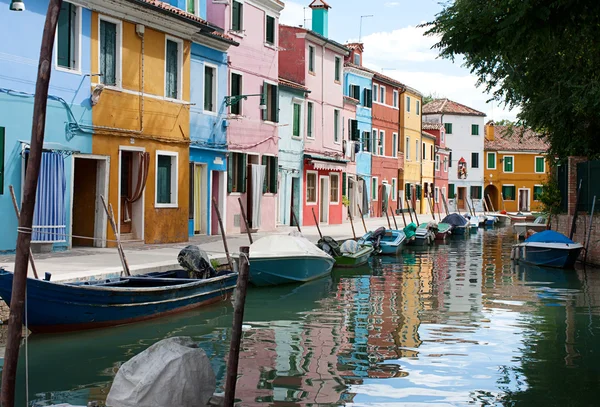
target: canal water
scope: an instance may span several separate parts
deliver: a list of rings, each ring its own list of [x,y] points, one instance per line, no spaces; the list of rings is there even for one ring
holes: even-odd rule
[[[459,405],[585,406],[599,404],[600,370],[600,273],[596,270],[563,271],[512,265],[509,250],[514,241],[510,228],[487,231],[423,249],[406,249],[400,258],[374,258],[368,268],[334,272],[332,277],[299,286],[252,289],[248,292],[237,395],[244,406],[340,405],[413,406],[424,404],[440,406]],[[28,357],[29,405],[41,406],[60,402],[83,405],[92,400],[104,401],[120,365],[158,340],[174,336],[190,336],[208,353],[222,388],[232,317],[231,303],[226,303],[151,322],[74,334],[30,337]],[[25,405],[25,384],[19,380],[17,405]],[[22,351],[19,369],[25,372],[25,357]]]

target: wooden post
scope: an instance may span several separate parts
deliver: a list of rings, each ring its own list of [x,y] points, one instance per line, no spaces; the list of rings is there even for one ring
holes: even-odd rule
[[[321,239],[323,238],[323,236],[320,230],[319,223],[316,216],[314,209],[315,208],[312,208],[312,212],[313,216],[318,232]]]
[[[492,211],[492,212],[496,212],[495,208],[494,207],[493,202],[492,202],[490,197],[489,194],[486,194],[488,200],[490,205],[491,205]]]
[[[244,222],[245,228],[248,235],[250,244],[253,244],[253,240],[251,232],[248,224],[247,219],[244,208],[243,207],[242,201],[240,197],[238,197],[238,200],[242,217]]]
[[[449,210],[448,208],[446,199],[444,194],[442,192],[441,197],[442,195],[442,200],[446,214],[446,216],[449,216]]]
[[[103,204],[104,209],[106,213],[117,242],[117,250],[122,264],[123,270],[126,276],[130,276],[129,267],[122,247],[120,239],[120,235],[118,231],[112,208],[112,204],[107,205],[104,196],[101,195],[101,200]]]
[[[391,210],[392,217],[394,222],[395,228],[397,231],[398,229],[398,228],[394,213],[393,209],[390,208],[392,207],[387,208]]]
[[[391,231],[391,225],[387,209],[385,212],[387,220],[388,226],[388,227]]]
[[[353,223],[353,218],[349,206],[348,209],[348,213],[351,225],[353,236],[354,240],[358,240],[357,239],[354,226]]]
[[[9,184],[9,189],[11,194],[13,205],[15,212],[17,220],[19,223],[20,217],[20,212],[15,195],[13,186]],[[32,270],[36,279],[40,279],[39,278],[35,264],[33,254],[30,247],[29,252],[29,261],[32,268]]]
[[[4,407],[14,407],[18,357],[22,334],[22,328],[26,291],[28,266],[31,240],[31,234],[39,173],[41,162],[46,120],[46,111],[50,78],[52,67],[53,48],[58,18],[62,4],[62,0],[49,0],[42,37],[33,109],[32,128],[29,156],[23,188],[23,196],[16,247],[15,262],[7,337],[1,383],[0,404]]]
[[[402,210],[401,209],[402,220],[403,218],[404,227],[407,227],[407,223],[405,217],[404,211]],[[398,210],[399,208],[399,204],[397,204]]]
[[[235,292],[235,300],[233,321],[232,328],[232,335],[227,364],[224,402],[223,406],[230,407],[234,407],[235,393],[237,380],[239,360],[239,356],[241,345],[243,320],[247,288],[249,276],[249,246],[240,247],[240,256],[239,261],[240,265],[236,291]]]
[[[578,208],[580,199],[582,184],[582,179],[580,179],[577,194],[575,209],[575,212],[573,216],[571,228],[569,237],[572,241],[575,231],[576,233],[576,223],[578,212]]]
[[[503,211],[505,211],[506,213],[504,198],[503,199],[503,194],[501,191],[501,195],[502,205]]]
[[[469,200],[466,196],[465,199],[465,200],[467,204],[467,207],[470,215],[475,216],[474,212],[470,203],[469,204]]]
[[[216,199],[213,196],[212,200],[213,204],[213,207],[216,213],[221,233],[225,252],[230,269],[232,271],[234,270],[233,263],[228,248],[225,231],[224,229],[222,220]]]
[[[434,222],[436,221],[434,208],[430,197],[428,197],[426,198],[430,208],[432,215],[433,220]]]
[[[591,210],[589,222],[588,231],[585,248],[584,262],[584,266],[587,262],[588,249],[589,247],[590,241],[593,222],[593,217],[595,209],[596,197],[597,196],[594,196]]]
[[[405,200],[407,204],[408,212],[410,217],[411,223],[414,223],[411,211],[411,209],[408,197],[406,197]]]
[[[291,207],[291,211],[292,217],[294,221],[296,224],[298,230],[301,234],[301,228],[299,224],[298,219],[296,217],[294,209],[294,208],[293,204]],[[240,199],[239,197],[238,199]]]
[[[366,224],[365,223],[363,214],[359,204],[357,204],[357,205],[359,212],[365,232],[366,234],[367,232]]]

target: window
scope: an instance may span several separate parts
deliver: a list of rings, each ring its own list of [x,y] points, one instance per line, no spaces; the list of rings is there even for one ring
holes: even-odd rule
[[[416,101],[416,115],[420,115],[420,101]]]
[[[365,88],[364,91],[364,104],[363,102],[364,107],[369,108],[373,107],[372,106],[373,100],[373,93],[372,89]]]
[[[277,85],[270,84],[266,82],[263,82],[263,98],[266,103],[266,109],[262,110],[262,119],[265,121],[269,121],[275,123],[279,121],[278,93],[278,89]]]
[[[79,56],[80,26],[79,22],[80,18],[80,10],[77,6],[63,1],[58,19],[56,37],[56,62],[58,67],[74,70],[79,70]]]
[[[392,157],[397,157],[398,149],[398,135],[397,133],[393,133],[392,136]]]
[[[502,186],[502,193],[504,200],[510,201],[514,201],[516,193],[515,195],[516,190],[514,185],[506,185]]]
[[[359,54],[354,54],[354,63],[355,65],[359,65],[360,67],[361,63],[361,58]]]
[[[407,201],[411,199],[411,185],[410,183],[406,183],[404,193],[405,191],[405,197]]]
[[[535,158],[535,173],[544,173],[545,171],[545,161],[544,157],[540,156],[536,157]]]
[[[306,179],[306,204],[317,204],[317,172],[307,172]]]
[[[242,75],[235,73],[231,73],[230,94],[232,96],[237,96],[242,95]],[[243,100],[240,99],[237,103],[230,106],[230,110],[231,114],[240,115],[242,112],[242,104]]]
[[[442,197],[444,200],[446,196],[447,198],[446,191],[446,187],[442,187]]]
[[[448,157],[445,157],[444,160],[444,172],[448,172],[448,161],[449,163]]]
[[[398,106],[398,95],[399,95],[397,90],[394,90],[393,93],[393,107],[397,108]]]
[[[386,102],[386,88],[384,86],[380,86],[380,103],[385,104]]]
[[[543,189],[542,185],[534,185],[533,192],[533,197],[534,201],[539,201],[541,200],[542,190]]]
[[[262,164],[266,167],[264,184],[263,185],[263,193],[270,193],[277,194],[278,170],[278,158],[274,156],[263,155],[261,161],[262,159]]]
[[[434,145],[430,145],[430,160],[434,160],[435,155],[434,150]]]
[[[451,167],[452,167],[452,152],[450,151],[449,153],[448,166]]]
[[[371,197],[373,201],[377,201],[378,197],[378,178],[376,177],[372,177],[371,193]]]
[[[273,45],[275,44],[275,18],[271,16],[267,15],[266,18],[266,36],[265,34],[266,43]]]
[[[297,103],[293,103],[293,129],[292,136],[298,138],[302,135],[300,135],[301,121],[301,105]]]
[[[504,172],[509,173],[515,172],[514,171],[514,157],[512,156],[506,156],[503,158],[504,168]]]
[[[440,133],[441,137],[441,142],[444,142],[445,140],[445,132],[443,129]]]
[[[446,123],[444,125],[446,135],[447,134],[452,134],[452,123]]]
[[[335,68],[334,79],[336,82],[340,82],[341,80],[341,58],[336,56],[335,59]]]
[[[470,191],[470,198],[473,199],[482,199],[482,186],[471,186]]]
[[[372,149],[371,142],[371,133],[367,131],[366,131],[362,133],[363,141],[363,151],[371,152],[371,147]]]
[[[379,88],[377,84],[373,84],[373,101],[377,103],[378,97]]]
[[[435,156],[435,171],[439,171],[440,169],[440,157],[437,153]]]
[[[232,3],[231,29],[234,31],[243,31],[243,3],[233,0]]]
[[[247,154],[231,152],[227,161],[228,181],[228,193],[246,193],[246,188]]]
[[[494,152],[488,152],[487,155],[487,169],[491,170],[495,170],[496,168],[496,153]]]
[[[422,160],[426,160],[427,157],[426,152],[426,144],[424,143],[422,143]]]
[[[410,108],[411,98],[408,96],[406,96],[406,111],[409,112],[410,112]]]
[[[397,199],[397,180],[396,178],[392,178],[391,183],[391,197],[393,201],[396,201]]]
[[[186,7],[186,11],[190,13],[195,15],[199,15],[200,11],[199,5],[198,4],[198,0],[187,0],[186,3],[187,3]]]
[[[336,109],[334,109],[334,142],[339,144],[340,140],[340,111]]]
[[[349,119],[349,129],[350,133],[349,135],[349,139],[353,141],[360,141],[360,133],[358,127],[358,121],[353,119]]]
[[[384,156],[385,154],[385,131],[380,129],[379,136],[378,155],[380,156]]]
[[[439,188],[437,187],[435,187],[434,192],[434,201],[435,203],[439,202]]]
[[[410,138],[408,137],[406,137],[405,147],[405,151],[406,159],[409,160],[410,160]]]
[[[5,145],[5,129],[4,127],[0,127],[0,194],[1,196],[4,192],[4,165]]]
[[[371,146],[370,150],[369,150],[373,155],[377,155],[378,149],[378,130],[376,129],[372,129]]]
[[[356,85],[351,84],[350,86],[349,84],[349,96],[356,100],[360,101],[360,87]]]
[[[156,151],[156,180],[155,203],[155,207],[177,207],[178,203],[177,199],[178,197],[177,191],[178,185],[178,152],[162,151]]]
[[[313,114],[314,106],[313,102],[308,102],[307,105],[307,138],[314,138],[313,131]]]
[[[479,125],[475,124],[472,124],[471,129],[472,133],[470,134],[475,135],[479,135]]]
[[[215,67],[205,64],[204,75],[204,112],[212,112],[216,113],[216,97],[217,93],[216,91],[217,77],[216,79],[217,72]]]
[[[313,46],[309,45],[309,54],[308,69],[310,73],[315,73],[315,49]]]
[[[479,153],[472,153],[471,162],[471,168],[479,168]]]
[[[419,140],[415,140],[415,160],[418,161],[420,160],[419,155]]]
[[[182,99],[181,88],[183,58],[182,55],[183,42],[166,38],[165,63],[165,97],[173,99]]]
[[[339,204],[339,174],[335,173],[331,173],[330,176],[330,204]]]
[[[455,197],[455,185],[453,184],[449,184],[448,187],[448,199],[454,199]]]
[[[100,21],[99,61],[100,69],[100,80],[102,84],[113,86],[118,86],[120,81],[120,50],[121,46],[120,41],[120,23],[109,21],[102,18]]]

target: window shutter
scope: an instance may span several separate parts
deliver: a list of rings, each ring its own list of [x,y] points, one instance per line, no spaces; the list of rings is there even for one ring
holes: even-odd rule
[[[345,196],[346,196],[347,180],[347,175],[344,171],[342,174],[342,195]]]
[[[268,157],[264,155],[261,158],[261,164],[267,167],[265,168],[266,174],[265,179],[263,183],[263,193],[267,193],[267,184],[268,184],[267,180],[267,176],[269,176],[268,171],[269,167],[268,162]]]
[[[269,157],[272,165],[271,176],[271,181],[270,185],[272,193],[277,194],[278,188],[278,157]]]
[[[448,166],[451,167],[452,167],[452,152],[449,152]]]
[[[266,82],[263,82],[262,89],[262,99],[267,106],[267,109],[262,110],[262,120],[264,121],[268,120],[268,86]]]
[[[278,90],[278,86],[272,86],[273,98],[274,118],[274,122],[278,123],[279,121],[279,103]]]
[[[62,67],[69,67],[70,35],[70,15],[69,10],[71,6],[68,2],[63,2],[61,8],[58,18],[57,39],[57,64]]]
[[[410,183],[406,183],[405,186],[405,196],[407,200],[411,199],[411,185]]]
[[[187,11],[188,13],[195,14],[195,1],[193,0],[187,0]]]
[[[239,190],[238,192],[245,193],[247,190],[247,166],[248,166],[247,162],[248,158],[247,159],[247,154],[239,153],[240,161],[238,168],[240,168],[239,173],[239,178],[238,184],[240,185]]]
[[[241,23],[240,25],[241,19],[241,12],[240,14],[241,9],[241,5],[238,1],[233,1],[232,10],[232,30],[237,31],[241,30]]]
[[[228,193],[232,193],[233,191],[233,160],[235,159],[236,153],[231,153],[227,159],[227,189]]]
[[[416,199],[419,200],[422,198],[422,186],[420,185],[416,185]]]
[[[106,21],[100,21],[100,42],[101,46],[100,53],[100,70],[102,83],[109,85],[116,85],[116,25]]]
[[[274,18],[270,16],[266,16],[266,41],[269,43],[274,44],[275,40],[275,32],[274,34],[275,26],[275,20]]]
[[[293,136],[299,137],[300,133],[300,105],[296,104],[294,104],[293,115]]]
[[[448,187],[448,199],[454,199],[455,197],[455,185],[453,184],[449,184]]]
[[[4,192],[4,163],[5,143],[5,129],[4,127],[0,127],[0,194],[1,196]]]
[[[356,120],[351,119],[351,127],[352,135],[351,139],[354,141],[359,141],[360,139],[360,135],[358,127],[358,121]]]

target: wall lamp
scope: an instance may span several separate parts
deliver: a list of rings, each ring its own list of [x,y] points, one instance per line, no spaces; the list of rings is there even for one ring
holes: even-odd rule
[[[248,95],[240,95],[226,96],[224,97],[226,106],[231,106],[237,104],[242,100],[247,100],[248,97],[256,97],[256,96],[260,97],[260,103],[259,107],[261,110],[265,110],[267,108],[265,99],[263,95],[261,94],[250,94]]]
[[[12,0],[9,9],[12,11],[25,11],[25,5],[23,1],[21,0]]]

